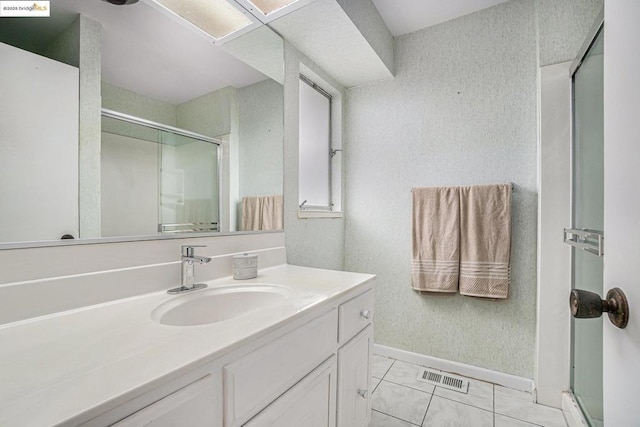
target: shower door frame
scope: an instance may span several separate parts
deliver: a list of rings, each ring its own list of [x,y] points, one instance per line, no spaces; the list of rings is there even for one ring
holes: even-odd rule
[[[197,140],[217,146],[217,182],[218,190],[217,213],[217,231],[208,230],[207,233],[211,232],[218,233],[221,231],[221,223],[223,184],[222,175],[223,153],[223,145],[221,140],[204,135],[149,120],[108,109],[102,107],[101,112],[101,116],[115,119],[161,131],[172,133]],[[191,234],[198,235],[203,233],[203,231],[196,232],[180,231],[175,232],[168,232],[178,235],[186,235]],[[171,236],[163,232],[158,231],[158,235],[164,237]]]
[[[576,211],[574,192],[574,171],[574,162],[576,138],[575,105],[575,75],[584,61],[590,49],[594,44],[599,35],[604,32],[604,7],[596,18],[575,59],[570,67],[570,73],[569,77],[571,81],[570,88],[571,130],[570,159],[569,163],[570,167],[569,175],[570,179],[570,204],[571,228],[574,228],[574,222]],[[590,425],[588,418],[582,406],[575,397],[574,388],[574,375],[575,339],[575,319],[572,319],[570,330],[570,382],[571,392],[574,396],[573,398],[583,417],[585,422]],[[575,254],[576,248],[572,248],[570,269],[571,273],[571,289],[574,289],[574,276]]]

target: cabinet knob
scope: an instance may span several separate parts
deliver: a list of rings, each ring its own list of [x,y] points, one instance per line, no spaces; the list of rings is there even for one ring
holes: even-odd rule
[[[368,397],[368,393],[369,394],[367,389],[360,389],[359,388],[358,393],[362,398],[366,399]]]
[[[370,311],[368,310],[364,310],[360,313],[363,318],[368,320],[369,318],[370,320]]]

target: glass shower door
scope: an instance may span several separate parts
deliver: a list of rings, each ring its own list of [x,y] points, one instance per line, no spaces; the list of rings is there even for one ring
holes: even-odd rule
[[[219,231],[220,206],[219,146],[215,144],[192,137],[162,130],[160,136],[161,141],[159,161],[160,203],[160,220],[159,231],[163,233],[200,232]]]
[[[601,29],[573,77],[573,127],[574,131],[573,156],[573,209],[572,228],[591,232],[593,236],[602,235],[604,222],[604,164],[603,160],[604,138],[603,94],[603,33]],[[572,386],[573,392],[590,426],[603,426],[603,322],[601,317],[593,319],[572,319],[572,355]],[[595,251],[572,247],[572,288],[577,288],[603,295],[603,257]]]

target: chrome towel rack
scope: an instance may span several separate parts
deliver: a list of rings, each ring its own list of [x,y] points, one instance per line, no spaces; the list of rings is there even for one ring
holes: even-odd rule
[[[161,233],[169,233],[192,232],[200,232],[215,231],[219,231],[218,222],[194,222],[192,223],[186,223],[164,224],[158,224],[158,231]]]
[[[593,254],[597,256],[604,256],[604,234],[602,231],[587,229],[565,229],[563,231],[563,239],[565,243]]]

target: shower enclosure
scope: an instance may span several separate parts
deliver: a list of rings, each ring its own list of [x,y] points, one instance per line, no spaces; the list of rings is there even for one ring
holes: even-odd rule
[[[599,19],[583,49],[581,55],[572,67],[573,117],[572,178],[572,229],[566,231],[571,237],[565,236],[565,240],[572,244],[572,289],[578,288],[603,295],[603,259],[606,248],[604,244],[604,149],[603,72],[604,36],[602,19]],[[591,426],[603,426],[603,318],[588,319],[572,319],[572,390],[585,418]]]
[[[219,231],[220,159],[220,142],[212,138],[104,109],[102,115],[101,163],[101,219],[102,237],[163,234],[192,232]]]

